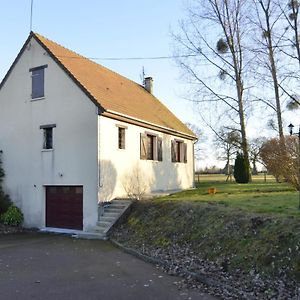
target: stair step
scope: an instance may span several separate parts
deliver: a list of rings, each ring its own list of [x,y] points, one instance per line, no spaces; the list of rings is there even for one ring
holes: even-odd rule
[[[109,221],[101,221],[101,220],[97,222],[97,226],[102,227],[107,227],[111,225],[112,223],[112,221],[107,222]]]
[[[125,201],[127,202],[123,201],[112,201],[110,205],[121,205],[126,206],[130,204],[132,202]]]
[[[98,232],[88,232],[86,233],[79,233],[72,236],[75,238],[88,239],[92,239],[107,240],[107,238],[106,234],[105,234]]]
[[[102,234],[100,233],[104,234],[106,228],[102,227],[100,227],[96,226],[95,228],[94,226],[94,231],[97,233]]]
[[[129,200],[125,200],[117,199],[118,200],[113,200],[110,202],[105,202],[105,203],[103,207],[99,207],[99,220],[93,230],[92,233],[94,232],[95,234],[102,235],[106,237],[108,233],[111,228],[127,209],[132,203],[133,202]]]
[[[112,207],[108,207],[110,208],[105,208],[104,213],[120,213],[123,209]]]
[[[127,207],[127,205],[121,204],[112,204],[104,208],[104,210],[112,208],[115,209],[125,209],[123,208]]]
[[[104,211],[104,214],[103,215],[108,217],[112,217],[115,218],[119,216],[119,214],[123,211],[121,210],[118,212],[110,212]]]
[[[99,222],[106,222],[110,223],[116,219],[117,218],[110,216],[106,216],[105,213],[102,217],[101,215]]]

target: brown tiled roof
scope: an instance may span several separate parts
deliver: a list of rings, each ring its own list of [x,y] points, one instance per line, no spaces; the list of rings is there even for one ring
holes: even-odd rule
[[[154,96],[144,89],[144,87],[124,77],[60,45],[36,33],[30,33],[51,55],[64,69],[92,100],[102,108],[103,115],[107,114],[111,117],[115,114],[119,114],[126,118],[127,115],[130,119],[152,124],[161,127],[169,129],[176,132],[195,137],[195,134],[184,124],[165,106]]]

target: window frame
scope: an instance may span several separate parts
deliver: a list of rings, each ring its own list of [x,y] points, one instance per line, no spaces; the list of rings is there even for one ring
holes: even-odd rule
[[[48,125],[41,125],[40,128],[41,129],[43,130],[43,141],[42,150],[46,151],[48,150],[52,150],[54,149],[53,129],[54,128],[56,127],[56,124],[50,124]]]
[[[163,161],[162,140],[163,139],[156,134],[151,132],[140,133],[140,159],[144,160],[153,161],[159,161],[159,162]]]
[[[176,163],[187,163],[187,143],[186,143],[182,140],[175,139],[171,141],[171,162]]]
[[[152,160],[154,161],[156,157],[155,149],[156,143],[156,136],[149,134],[147,134],[147,160]]]
[[[126,134],[125,132],[126,128],[122,127],[118,127],[118,149],[121,150],[125,150],[126,148],[126,139],[125,134]]]
[[[49,65],[44,65],[40,66],[32,68],[29,69],[29,72],[31,72],[31,99],[34,100],[40,99],[45,97],[45,68],[49,67],[47,66]]]

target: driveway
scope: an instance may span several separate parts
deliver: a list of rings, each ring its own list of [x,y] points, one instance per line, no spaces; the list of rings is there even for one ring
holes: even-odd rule
[[[66,236],[34,233],[21,233],[23,234],[0,235],[0,299],[52,299],[56,300],[81,299],[121,300],[134,299],[161,299],[165,300],[186,299],[202,299],[211,300],[215,298],[195,290],[178,290],[174,282],[182,280],[180,278],[168,276],[155,267],[121,251],[113,246],[109,242],[94,240],[84,240],[74,239]]]

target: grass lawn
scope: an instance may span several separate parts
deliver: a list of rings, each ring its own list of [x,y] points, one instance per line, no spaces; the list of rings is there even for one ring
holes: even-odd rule
[[[253,182],[248,184],[238,184],[234,182],[225,182],[227,176],[223,175],[202,175],[200,178],[200,182],[196,183],[197,188],[192,190],[183,191],[169,196],[157,198],[156,201],[164,201],[171,200],[188,201],[192,203],[205,203],[216,204],[237,209],[247,210],[249,212],[262,213],[281,214],[284,216],[295,216],[300,217],[300,211],[298,210],[299,196],[298,192],[294,190],[291,186],[285,183],[276,183],[274,179],[270,176],[267,176],[267,180],[265,183],[263,175],[253,176]],[[215,194],[208,194],[208,188],[215,187],[218,192]]]
[[[123,234],[120,242],[125,243],[130,247],[140,249],[145,246],[152,249],[163,249],[168,255],[174,251],[174,246],[187,250],[201,258],[219,264],[223,261],[228,261],[229,270],[242,270],[247,273],[253,271],[272,276],[288,276],[300,283],[300,212],[298,208],[298,192],[294,190],[286,183],[276,183],[270,176],[265,183],[263,177],[254,177],[251,184],[241,184],[225,182],[226,176],[202,176],[196,188],[180,192],[168,196],[155,198],[151,201],[137,201],[134,208],[126,221],[122,226]],[[215,187],[218,193],[212,195],[208,194],[208,188]]]

